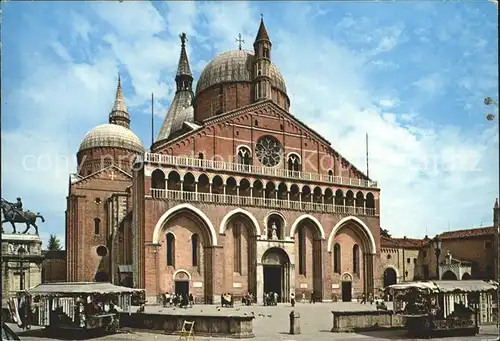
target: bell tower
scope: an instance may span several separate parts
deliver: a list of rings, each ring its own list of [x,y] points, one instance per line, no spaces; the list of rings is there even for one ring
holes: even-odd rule
[[[272,45],[263,20],[262,14],[259,29],[253,45],[255,58],[254,63],[253,85],[254,89],[254,99],[256,102],[262,100],[271,99],[271,79],[270,75],[271,63],[271,51]]]

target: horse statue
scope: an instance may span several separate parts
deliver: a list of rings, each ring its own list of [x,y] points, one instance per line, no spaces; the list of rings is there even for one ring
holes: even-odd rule
[[[21,233],[26,235],[32,225],[35,229],[35,234],[39,235],[38,227],[36,224],[36,219],[40,218],[44,223],[45,221],[44,217],[39,214],[41,213],[34,213],[28,210],[24,211],[19,206],[14,203],[9,202],[1,197],[0,202],[0,208],[2,212],[4,218],[1,222],[1,229],[2,233],[4,232],[3,227],[4,222],[10,222],[13,228],[13,233],[16,234],[17,233],[15,223],[26,223],[26,230]],[[20,202],[20,199],[17,200]]]

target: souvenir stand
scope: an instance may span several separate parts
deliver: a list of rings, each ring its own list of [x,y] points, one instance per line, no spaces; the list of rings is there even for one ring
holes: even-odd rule
[[[484,312],[480,311],[484,306],[481,301],[493,295],[497,289],[497,283],[492,281],[470,280],[462,281],[426,281],[395,284],[386,288],[387,292],[392,296],[394,301],[393,305],[394,313],[402,314],[406,319],[406,326],[410,335],[428,337],[435,334],[458,335],[476,335],[479,330],[479,315]]]
[[[52,328],[73,329],[87,330],[100,328],[113,332],[119,328],[119,312],[131,312],[132,296],[144,297],[144,290],[118,286],[108,283],[84,282],[77,282],[71,283],[63,282],[61,283],[41,284],[23,293],[24,300],[31,306],[27,308],[31,313],[28,319],[34,325],[44,326]]]

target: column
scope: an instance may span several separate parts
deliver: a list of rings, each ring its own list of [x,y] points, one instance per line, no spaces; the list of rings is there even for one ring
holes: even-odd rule
[[[263,303],[263,297],[264,291],[263,287],[264,283],[263,282],[264,280],[263,267],[262,263],[258,262],[257,265],[256,273],[257,285],[257,291],[256,296],[257,294],[256,300],[257,298],[257,304],[262,305]]]

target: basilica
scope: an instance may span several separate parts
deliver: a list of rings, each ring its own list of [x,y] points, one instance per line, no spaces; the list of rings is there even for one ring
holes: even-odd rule
[[[285,80],[277,65],[273,63],[273,45],[262,18],[251,51],[239,49],[217,55],[201,72],[195,86],[186,51],[188,42],[184,33],[180,35],[180,56],[175,80],[176,92],[154,143],[148,150],[130,128],[130,117],[119,78],[114,105],[109,115],[109,123],[98,125],[84,136],[77,154],[78,173],[70,176],[66,215],[67,281],[110,281],[116,284],[144,288],[149,299],[154,300],[162,293],[192,293],[198,302],[218,303],[222,294],[229,293],[237,297],[250,293],[261,303],[265,292],[278,293],[279,301],[288,302],[291,293],[320,301],[350,301],[364,294],[368,295],[383,285],[383,268],[381,261],[379,185],[341,155],[332,144],[292,114]]]

